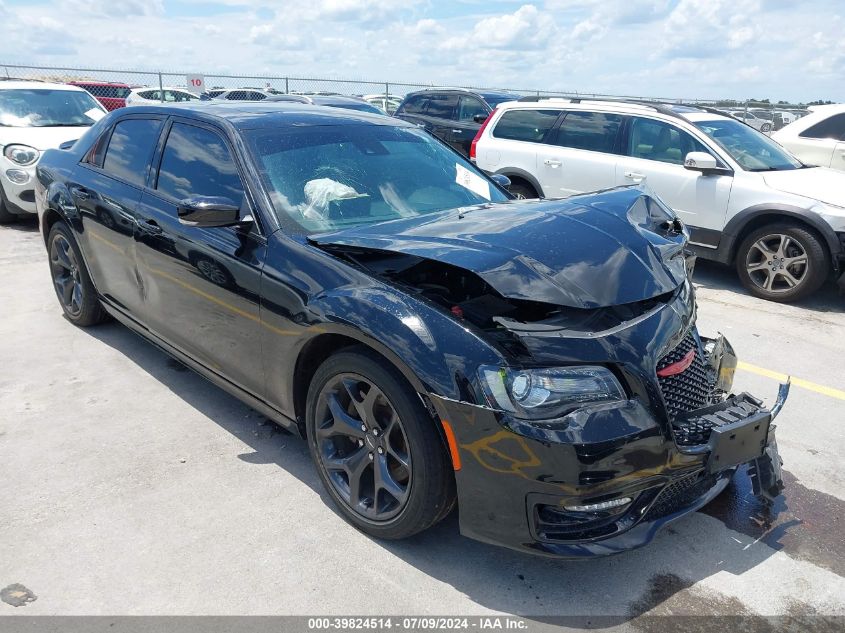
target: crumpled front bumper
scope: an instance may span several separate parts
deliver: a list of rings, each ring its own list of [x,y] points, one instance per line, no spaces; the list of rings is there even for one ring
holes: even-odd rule
[[[707,504],[725,488],[738,465],[748,463],[756,493],[771,499],[783,488],[772,420],[784,405],[789,385],[782,386],[776,403],[770,411],[749,394],[734,395],[719,404],[689,412],[689,416],[707,417],[713,423],[709,441],[698,447],[678,446],[671,430],[635,398],[621,405],[596,407],[579,417],[569,428],[557,433],[533,432],[530,427],[490,408],[432,396],[433,407],[454,433],[460,468],[456,472],[461,534],[478,540],[538,554],[577,559],[618,553],[648,544],[662,526]],[[725,356],[725,371],[721,371],[722,358],[714,362],[723,385],[731,380],[735,359],[729,345],[717,338],[716,345],[708,345],[708,360],[716,353]],[[630,502],[622,506],[606,508],[594,505],[628,498]]]

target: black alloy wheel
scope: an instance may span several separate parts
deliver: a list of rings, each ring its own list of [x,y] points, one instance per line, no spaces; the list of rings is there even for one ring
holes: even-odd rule
[[[455,504],[455,482],[445,442],[437,429],[437,423],[402,374],[386,360],[365,346],[344,348],[329,358],[317,369],[309,388],[306,404],[306,430],[310,451],[321,479],[341,514],[358,529],[378,538],[395,539],[404,538],[426,529],[446,516]]]
[[[407,438],[399,416],[382,391],[368,379],[356,374],[341,374],[325,385],[319,397],[316,432],[321,465],[325,470],[334,489],[354,511],[372,521],[384,521],[395,517],[407,502],[412,482],[412,471]]]
[[[65,236],[58,234],[52,241],[50,251],[50,266],[57,295],[64,310],[71,318],[78,317],[82,310],[82,285],[79,264],[69,242]]]
[[[70,230],[64,222],[57,222],[51,229],[48,239],[49,265],[54,288],[59,302],[66,317],[75,324],[83,327],[96,324],[106,320],[107,316],[101,305],[97,294]]]

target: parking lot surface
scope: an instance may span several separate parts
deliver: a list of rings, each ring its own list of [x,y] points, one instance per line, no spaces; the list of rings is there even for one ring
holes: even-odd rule
[[[437,614],[620,615],[638,629],[641,614],[845,615],[845,301],[832,285],[803,305],[777,305],[745,295],[731,270],[700,261],[695,278],[699,294],[699,327],[703,333],[724,332],[743,361],[734,386],[773,401],[780,373],[799,378],[777,425],[787,487],[773,520],[752,495],[742,475],[713,504],[670,525],[649,547],[611,558],[581,562],[540,559],[461,538],[455,514],[430,531],[404,542],[376,542],[344,523],[323,491],[304,444],[116,323],[82,331],[63,319],[51,286],[43,243],[33,223],[0,228],[0,362],[0,467],[5,489],[0,499],[0,588],[16,585],[0,602],[0,614]]]

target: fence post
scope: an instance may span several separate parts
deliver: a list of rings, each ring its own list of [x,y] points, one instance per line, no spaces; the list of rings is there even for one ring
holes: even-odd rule
[[[161,102],[164,102],[164,93],[163,88],[162,73],[158,72],[159,93]]]
[[[285,77],[285,94],[289,94],[289,78],[287,77]]]
[[[385,110],[387,107],[387,103],[389,99],[389,93],[390,95],[389,87],[389,83],[385,81]]]

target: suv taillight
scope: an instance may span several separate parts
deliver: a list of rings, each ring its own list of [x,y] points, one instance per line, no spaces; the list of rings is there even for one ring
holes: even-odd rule
[[[469,157],[471,161],[476,161],[476,149],[477,143],[484,131],[486,127],[490,122],[496,113],[497,109],[494,109],[488,116],[483,123],[476,134],[471,143]]]

